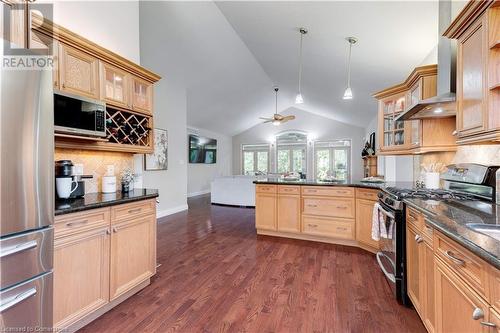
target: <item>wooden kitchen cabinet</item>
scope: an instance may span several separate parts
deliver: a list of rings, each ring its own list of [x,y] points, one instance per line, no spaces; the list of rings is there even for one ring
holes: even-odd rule
[[[256,229],[273,230],[277,230],[277,195],[274,193],[256,193]]]
[[[444,33],[446,37],[457,40],[457,144],[466,144],[500,142],[500,115],[498,111],[500,104],[500,50],[499,46],[500,8],[497,1],[469,1]]]
[[[100,67],[100,79],[101,93],[100,98],[108,104],[126,108],[130,108],[130,76],[128,73],[102,61],[99,61]]]
[[[68,329],[73,332],[87,323],[88,318],[95,318],[102,313],[103,309],[109,309],[116,305],[118,301],[130,296],[148,284],[150,277],[156,273],[156,213],[150,209],[155,206],[155,200],[148,199],[131,203],[56,216],[54,227],[54,296],[53,311],[54,327],[61,330]]]
[[[301,217],[301,209],[300,188],[297,186],[279,186],[279,192],[277,200],[277,230],[285,232],[293,232],[297,233],[301,231],[300,225]]]
[[[27,29],[26,12],[28,9],[28,3],[24,1],[20,0],[2,0],[4,13],[3,12],[4,17],[8,17],[9,21],[9,34],[4,33],[6,40],[11,42],[11,48],[23,48],[27,47],[26,33]],[[2,25],[4,24],[2,19]],[[3,27],[4,29],[7,27]]]
[[[356,209],[356,240],[361,243],[369,246],[375,249],[379,249],[379,245],[378,241],[373,240],[371,236],[372,234],[372,220],[373,208],[376,201],[362,199],[358,199],[358,191],[357,190]]]
[[[379,106],[378,128],[380,145],[379,153],[383,155],[404,155],[456,150],[455,138],[452,134],[455,129],[455,121],[454,117],[440,118],[434,118],[400,121],[395,120],[400,114],[412,107],[421,100],[435,96],[437,92],[437,65],[426,65],[415,68],[404,82],[376,93],[372,95],[378,100]]]
[[[64,328],[74,323],[109,302],[109,264],[110,244],[109,225],[101,226],[82,232],[72,233],[62,237],[57,236],[57,225],[54,246],[54,303],[53,320],[55,328]]]
[[[152,114],[153,110],[153,86],[151,83],[141,79],[137,77],[132,77],[132,88],[131,103],[132,109],[136,111],[141,112],[148,114]]]
[[[438,258],[435,262],[435,279],[436,330],[438,332],[462,332],[466,333],[483,332],[487,331],[485,327],[481,322],[489,322],[489,306],[477,293],[468,286],[440,260]]]
[[[484,95],[486,79],[485,56],[485,51],[483,46],[486,41],[486,30],[484,24],[485,16],[470,28],[458,42],[457,49],[458,76],[457,81],[457,130],[460,136],[464,136],[476,133],[482,131],[486,128],[487,114],[487,100]]]
[[[414,229],[410,227],[407,227],[406,238],[406,245],[407,291],[408,295],[418,313],[423,317],[423,299],[424,295],[423,280],[425,278],[424,271],[424,259],[425,251],[422,236]]]
[[[110,278],[110,299],[112,300],[122,295],[143,281],[155,274],[156,268],[156,220],[155,215],[147,215],[139,218],[132,219],[117,223],[112,222]]]
[[[98,59],[82,51],[61,43],[59,46],[59,74],[60,90],[64,92],[71,93],[88,97],[95,99],[99,99],[99,76]]]
[[[424,245],[423,256],[424,268],[422,281],[424,286],[423,295],[421,304],[423,308],[422,314],[422,320],[427,329],[429,333],[435,332],[435,292],[434,269],[434,255],[433,248],[432,244],[429,244],[425,238],[424,241]]]

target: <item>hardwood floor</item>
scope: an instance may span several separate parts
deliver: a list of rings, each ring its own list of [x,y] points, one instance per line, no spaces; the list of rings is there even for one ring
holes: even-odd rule
[[[210,206],[208,195],[189,200],[189,211],[163,218],[158,225],[158,260],[161,265],[151,285],[82,329],[81,332],[310,332],[426,332],[415,311],[399,305],[392,296],[388,285],[378,267],[374,256],[362,250],[349,247],[256,235],[254,227],[254,209]]]

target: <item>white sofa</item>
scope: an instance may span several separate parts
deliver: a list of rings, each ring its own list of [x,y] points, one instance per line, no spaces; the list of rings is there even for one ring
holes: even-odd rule
[[[214,204],[255,207],[255,186],[254,181],[261,177],[255,176],[250,176],[239,175],[235,176],[221,177],[214,179],[211,183],[211,202]]]

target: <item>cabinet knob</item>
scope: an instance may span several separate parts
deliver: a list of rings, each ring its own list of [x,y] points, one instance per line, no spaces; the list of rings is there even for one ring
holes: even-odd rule
[[[112,229],[114,233],[117,233],[118,231],[116,227],[112,227],[114,228]]]
[[[416,235],[415,237],[415,241],[418,243],[420,243],[424,240],[423,239],[420,235]]]
[[[475,308],[472,315],[472,319],[474,320],[478,320],[484,318],[484,311],[480,308]]]
[[[109,235],[111,234],[111,231],[108,229],[106,229],[106,234]]]

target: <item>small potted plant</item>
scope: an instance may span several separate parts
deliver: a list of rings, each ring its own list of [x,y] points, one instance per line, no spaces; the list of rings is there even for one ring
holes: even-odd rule
[[[131,170],[127,169],[123,171],[121,176],[122,192],[127,193],[130,191],[130,185],[133,184],[134,178],[134,176]]]

